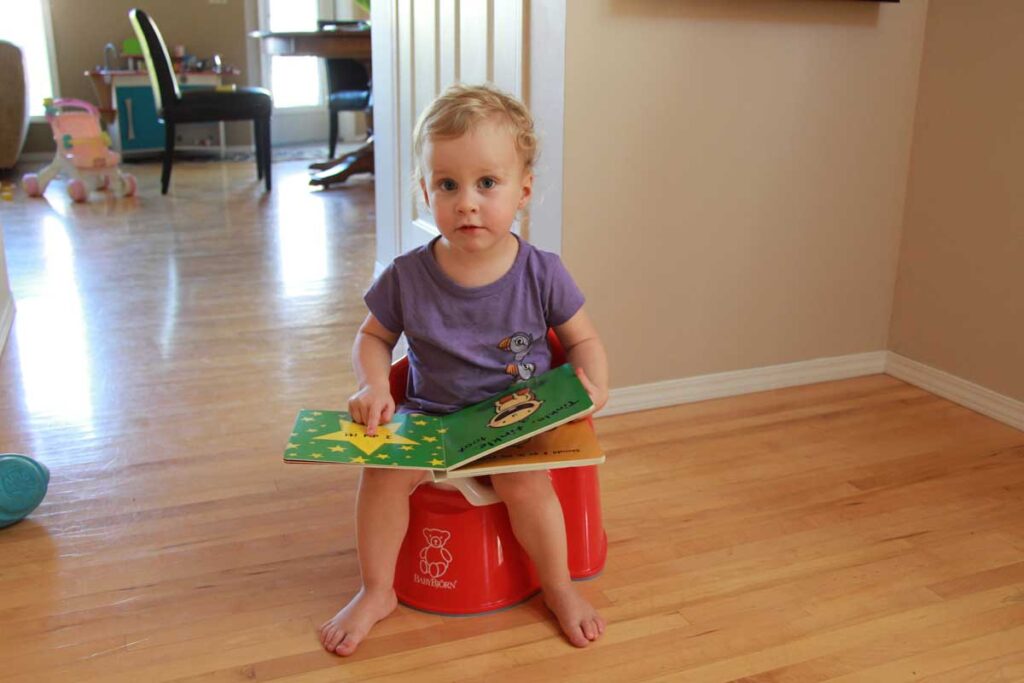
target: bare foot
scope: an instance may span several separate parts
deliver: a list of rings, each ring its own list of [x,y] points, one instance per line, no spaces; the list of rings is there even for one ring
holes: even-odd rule
[[[376,623],[390,614],[397,607],[397,599],[393,589],[371,590],[362,587],[346,606],[333,617],[320,626],[319,632],[321,643],[326,650],[342,656],[351,655],[370,630]]]
[[[569,583],[562,586],[545,589],[543,594],[545,603],[557,618],[562,629],[570,642],[577,647],[584,647],[601,636],[605,629],[605,621],[585,598],[577,590],[573,584]]]

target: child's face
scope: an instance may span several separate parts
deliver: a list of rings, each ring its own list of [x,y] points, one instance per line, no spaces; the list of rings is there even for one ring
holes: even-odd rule
[[[485,121],[458,138],[429,140],[423,146],[423,177],[421,184],[425,200],[443,237],[453,248],[473,253],[485,252],[507,237],[517,212],[528,203],[532,186],[532,175],[526,172],[510,131],[505,127],[492,121]]]

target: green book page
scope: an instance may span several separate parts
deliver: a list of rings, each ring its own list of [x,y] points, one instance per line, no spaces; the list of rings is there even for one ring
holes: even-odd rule
[[[593,407],[592,401],[570,365],[564,364],[537,377],[512,386],[505,392],[485,401],[467,407],[444,417],[446,464],[448,470],[458,467],[497,449],[549,429],[591,411]]]
[[[399,414],[388,424],[379,426],[375,436],[366,435],[364,426],[353,422],[347,412],[319,410],[302,410],[298,415],[283,456],[286,461],[329,462],[365,466],[411,468],[434,470],[446,470],[443,440],[445,428],[441,417],[414,413]]]
[[[503,393],[445,416],[416,413],[398,413],[389,424],[379,426],[375,436],[366,435],[364,425],[353,422],[348,412],[321,410],[303,410],[299,413],[285,449],[284,460],[291,462],[328,462],[373,467],[411,468],[438,471],[451,470],[501,448],[538,434],[591,411],[594,405],[570,365],[563,365],[533,379],[511,386]]]

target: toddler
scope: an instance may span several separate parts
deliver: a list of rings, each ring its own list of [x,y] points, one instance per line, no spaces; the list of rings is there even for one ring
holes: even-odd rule
[[[416,127],[414,143],[419,188],[441,234],[428,244],[395,258],[364,296],[369,312],[355,337],[353,361],[359,388],[349,400],[349,413],[372,434],[391,419],[396,409],[388,387],[392,350],[403,331],[407,338],[410,372],[404,409],[443,414],[490,397],[516,382],[550,369],[551,356],[544,336],[553,327],[598,410],[607,402],[607,362],[602,342],[583,308],[584,298],[557,255],[534,248],[510,231],[514,220],[531,198],[536,142],[531,114],[519,101],[488,86],[452,86],[425,110]],[[348,604],[319,628],[323,648],[344,656],[352,654],[374,624],[395,610],[397,602],[393,586],[396,561],[409,521],[408,497],[425,476],[420,470],[362,469],[357,499],[357,546],[363,586]],[[491,484],[506,506],[515,535],[536,566],[545,602],[571,643],[582,648],[602,635],[606,623],[572,584],[568,570],[565,527],[560,505],[545,470],[494,475]]]

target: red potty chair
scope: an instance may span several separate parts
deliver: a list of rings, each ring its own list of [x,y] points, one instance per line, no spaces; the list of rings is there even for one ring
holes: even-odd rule
[[[472,615],[508,607],[524,601],[538,592],[539,584],[533,565],[513,535],[505,505],[498,499],[486,478],[423,484],[411,495],[409,525],[396,565],[395,588],[399,601],[411,608],[448,615]],[[602,521],[597,466],[590,466],[550,470],[549,474],[562,507],[566,527],[569,570],[573,579],[589,578],[603,570],[607,552],[607,543]],[[393,365],[390,378],[392,393],[397,403],[404,399],[408,370],[407,360],[403,358]],[[564,354],[554,332],[548,332],[554,367],[565,362]]]

